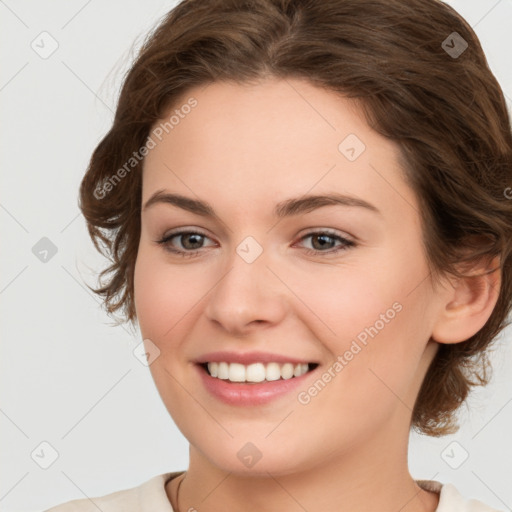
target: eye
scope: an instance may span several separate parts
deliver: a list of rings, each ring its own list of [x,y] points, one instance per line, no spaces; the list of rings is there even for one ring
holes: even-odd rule
[[[204,234],[197,231],[189,231],[181,230],[183,231],[174,232],[166,235],[161,239],[156,242],[164,247],[166,251],[183,256],[193,256],[199,253],[204,246],[203,244],[205,239],[210,239]],[[174,238],[180,241],[181,248],[176,248],[173,243]]]
[[[198,231],[184,230],[169,233],[156,242],[163,246],[165,250],[174,254],[185,257],[193,257],[198,255],[205,246],[204,244],[205,240],[212,240],[206,235]],[[355,246],[355,242],[332,232],[324,230],[311,232],[301,237],[300,242],[311,238],[313,248],[304,250],[307,254],[316,255],[331,255],[348,249]],[[181,247],[176,247],[174,239],[178,240]],[[336,242],[338,242],[339,246],[335,246]]]
[[[300,241],[303,241],[307,239],[311,239],[313,249],[307,249],[305,253],[316,255],[324,253],[331,255],[347,249],[356,245],[353,241],[336,234],[329,231],[318,231],[314,232],[311,232],[301,237]],[[341,244],[336,247],[332,245],[337,241]]]

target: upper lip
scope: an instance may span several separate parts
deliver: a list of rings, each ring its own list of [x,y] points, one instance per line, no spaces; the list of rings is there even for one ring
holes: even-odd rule
[[[203,364],[209,362],[217,362],[238,363],[246,365],[259,362],[264,363],[274,362],[281,363],[305,364],[315,362],[311,360],[300,359],[296,357],[257,351],[242,353],[223,351],[218,351],[205,354],[199,357],[194,361],[198,364]]]

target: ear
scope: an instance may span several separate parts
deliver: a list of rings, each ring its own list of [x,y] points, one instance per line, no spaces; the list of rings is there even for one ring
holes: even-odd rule
[[[450,283],[444,294],[440,311],[434,326],[431,337],[435,341],[448,344],[461,342],[466,340],[478,332],[485,324],[491,315],[498,299],[501,281],[500,258],[482,260],[477,266],[473,266],[471,271],[466,277],[458,278],[450,278]]]

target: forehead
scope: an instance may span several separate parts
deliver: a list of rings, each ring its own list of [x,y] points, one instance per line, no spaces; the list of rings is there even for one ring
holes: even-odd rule
[[[300,79],[268,79],[252,85],[218,82],[188,90],[152,129],[152,133],[158,130],[159,137],[152,136],[156,144],[146,157],[144,163],[143,201],[158,189],[164,188],[205,198],[213,193],[221,200],[241,200],[275,203],[284,198],[312,192],[338,191],[373,199],[376,204],[390,203],[389,207],[396,209],[402,196],[402,206],[415,199],[401,177],[398,146],[370,128],[356,102]],[[173,124],[168,122],[173,115]]]

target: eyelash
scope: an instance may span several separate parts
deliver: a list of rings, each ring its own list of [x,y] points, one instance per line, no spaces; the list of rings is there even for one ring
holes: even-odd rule
[[[307,238],[316,235],[326,235],[330,238],[340,241],[343,245],[336,249],[332,249],[328,251],[323,251],[312,249],[306,249],[306,254],[311,255],[327,254],[332,255],[356,246],[355,242],[340,236],[328,230],[322,231],[312,231],[302,236],[299,241],[302,241]],[[155,241],[159,244],[163,246],[165,250],[182,257],[193,257],[198,255],[201,251],[201,249],[192,250],[188,251],[178,250],[170,246],[170,241],[174,238],[183,235],[197,235],[208,238],[205,234],[198,231],[190,230],[183,230],[165,235],[162,239]]]

